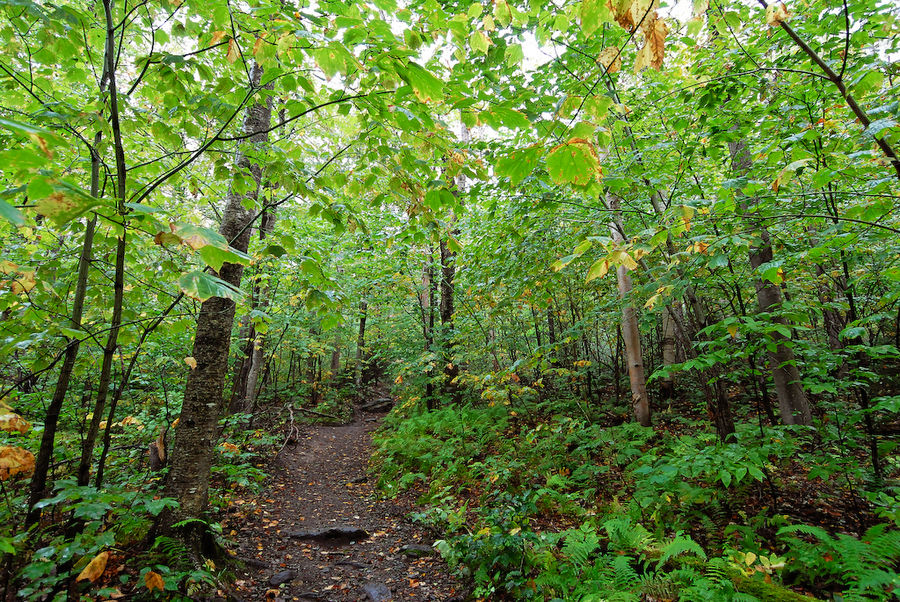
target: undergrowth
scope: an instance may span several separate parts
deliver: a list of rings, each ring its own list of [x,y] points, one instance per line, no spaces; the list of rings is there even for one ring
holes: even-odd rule
[[[737,442],[722,444],[691,420],[677,429],[640,427],[632,422],[608,427],[567,411],[562,402],[513,408],[505,405],[448,407],[426,413],[406,404],[393,412],[377,437],[373,466],[381,491],[390,496],[409,489],[420,493],[425,510],[413,516],[438,533],[437,548],[450,565],[472,579],[475,597],[502,600],[808,600],[815,596],[844,600],[887,600],[899,586],[900,536],[896,517],[856,534],[838,532],[849,525],[822,526],[805,524],[778,506],[798,460],[818,469],[805,477],[831,487],[848,480],[846,473],[823,473],[822,463],[812,462],[828,448],[811,430],[784,426],[739,428]]]

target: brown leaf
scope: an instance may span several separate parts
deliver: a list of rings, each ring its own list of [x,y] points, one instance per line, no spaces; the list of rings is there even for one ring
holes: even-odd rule
[[[653,24],[652,32],[647,37],[647,44],[650,48],[650,66],[660,71],[663,63],[665,48],[665,41],[668,31],[668,27],[663,19],[656,19]]]
[[[163,592],[165,585],[162,576],[157,573],[153,571],[148,571],[145,575],[144,579],[146,588],[151,592],[157,589]]]
[[[34,471],[35,465],[35,457],[31,452],[22,448],[7,446],[2,446],[0,449],[0,480],[5,480],[18,474],[30,475]]]
[[[603,66],[607,73],[612,74],[618,72],[621,68],[621,58],[619,49],[616,47],[608,47],[601,52],[597,59],[599,63]]]
[[[775,2],[766,7],[765,15],[767,24],[771,27],[779,27],[782,23],[788,19],[790,15],[787,10],[783,2]]]
[[[16,431],[23,434],[27,432],[31,427],[30,423],[25,420],[19,415],[12,412],[7,412],[0,414],[0,430],[11,432]]]
[[[227,53],[226,58],[229,62],[233,64],[239,58],[240,54],[239,47],[235,39],[231,38],[228,43],[228,49]]]
[[[192,370],[197,368],[197,362],[195,358],[191,356],[187,356],[189,357],[184,358],[185,363],[189,366]]]
[[[104,551],[93,558],[81,572],[76,579],[76,581],[80,581],[87,580],[93,583],[102,575],[106,567],[109,556],[109,551]]]
[[[211,40],[209,45],[214,45],[220,42],[226,36],[226,32],[223,30],[218,30],[213,32]]]

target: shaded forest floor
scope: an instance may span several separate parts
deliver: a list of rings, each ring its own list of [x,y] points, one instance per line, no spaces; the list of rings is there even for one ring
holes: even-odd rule
[[[355,421],[342,426],[304,425],[266,469],[271,474],[265,490],[256,498],[235,500],[222,524],[225,534],[238,543],[235,551],[246,567],[236,573],[234,596],[241,600],[320,600],[337,601],[360,600],[404,600],[417,601],[462,599],[462,587],[437,554],[430,551],[431,537],[421,526],[414,525],[407,515],[416,509],[412,498],[378,499],[365,473],[371,453],[371,432],[377,428],[383,415],[357,411]]]

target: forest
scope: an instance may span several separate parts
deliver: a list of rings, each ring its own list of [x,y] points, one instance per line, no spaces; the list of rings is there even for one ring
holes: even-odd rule
[[[172,0],[0,0],[0,588],[4,600],[381,600],[714,601],[893,600],[900,591],[900,8],[893,0]]]

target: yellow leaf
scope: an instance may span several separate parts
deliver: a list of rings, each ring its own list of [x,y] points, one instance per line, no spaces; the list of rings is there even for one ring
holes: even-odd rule
[[[515,527],[509,531],[509,535],[513,536],[517,534],[521,531],[521,528],[519,527]]]
[[[18,265],[7,260],[2,260],[0,263],[0,273],[5,274],[9,274],[14,272],[18,270]]]
[[[197,368],[197,362],[195,358],[191,356],[187,356],[189,357],[184,358],[185,363],[189,366],[192,370]]]
[[[25,420],[19,415],[12,412],[7,412],[0,415],[0,430],[9,432],[16,431],[23,434],[27,432],[31,427],[30,423]]]
[[[256,39],[252,51],[252,55],[256,56],[263,44],[263,39],[264,38],[260,37]]]
[[[634,66],[634,72],[637,73],[650,66],[652,56],[649,42],[646,42],[639,50],[636,55]]]
[[[226,59],[233,64],[238,59],[240,55],[239,46],[234,38],[230,38],[228,44],[228,50],[226,55]]]
[[[402,375],[398,375],[395,380],[395,384],[402,384],[403,382],[403,380]]]
[[[87,580],[93,583],[102,575],[106,567],[109,555],[109,552],[104,551],[93,558],[90,562],[81,572],[76,579],[76,581],[80,581]]]
[[[22,271],[17,279],[12,282],[11,289],[14,294],[18,294],[31,291],[34,287],[36,283],[34,271]]]
[[[598,260],[589,268],[585,282],[588,283],[597,278],[602,278],[608,272],[610,265],[608,259],[604,258]]]
[[[153,571],[148,571],[145,575],[144,579],[145,585],[149,591],[159,590],[162,591],[164,590],[165,584],[162,576],[157,573]]]
[[[751,552],[747,552],[745,558],[745,563],[749,566],[753,564],[756,560],[757,559],[757,555],[755,553]]]
[[[177,427],[180,421],[180,417],[173,421],[173,422],[171,426],[173,428]]]
[[[211,40],[209,45],[214,45],[220,42],[226,36],[226,32],[223,30],[218,30],[213,32]]]
[[[221,446],[225,451],[235,453],[239,453],[240,451],[239,447],[231,443],[227,442],[222,442]]]
[[[619,48],[615,47],[608,47],[603,50],[598,57],[597,60],[603,67],[607,73],[612,74],[618,72],[621,68],[621,55]]]
[[[787,10],[783,2],[774,2],[766,8],[765,15],[767,24],[771,27],[779,27],[782,23],[788,19],[790,15]]]
[[[736,324],[732,324],[728,326],[727,325],[727,330],[730,335],[733,339],[735,339],[738,331],[738,325]]]
[[[28,476],[34,471],[35,465],[35,457],[31,452],[22,448],[7,446],[2,446],[0,449],[0,481],[5,480],[20,473]]]
[[[490,527],[483,527],[483,528],[479,530],[476,534],[476,536],[486,536],[491,534],[491,530]]]

